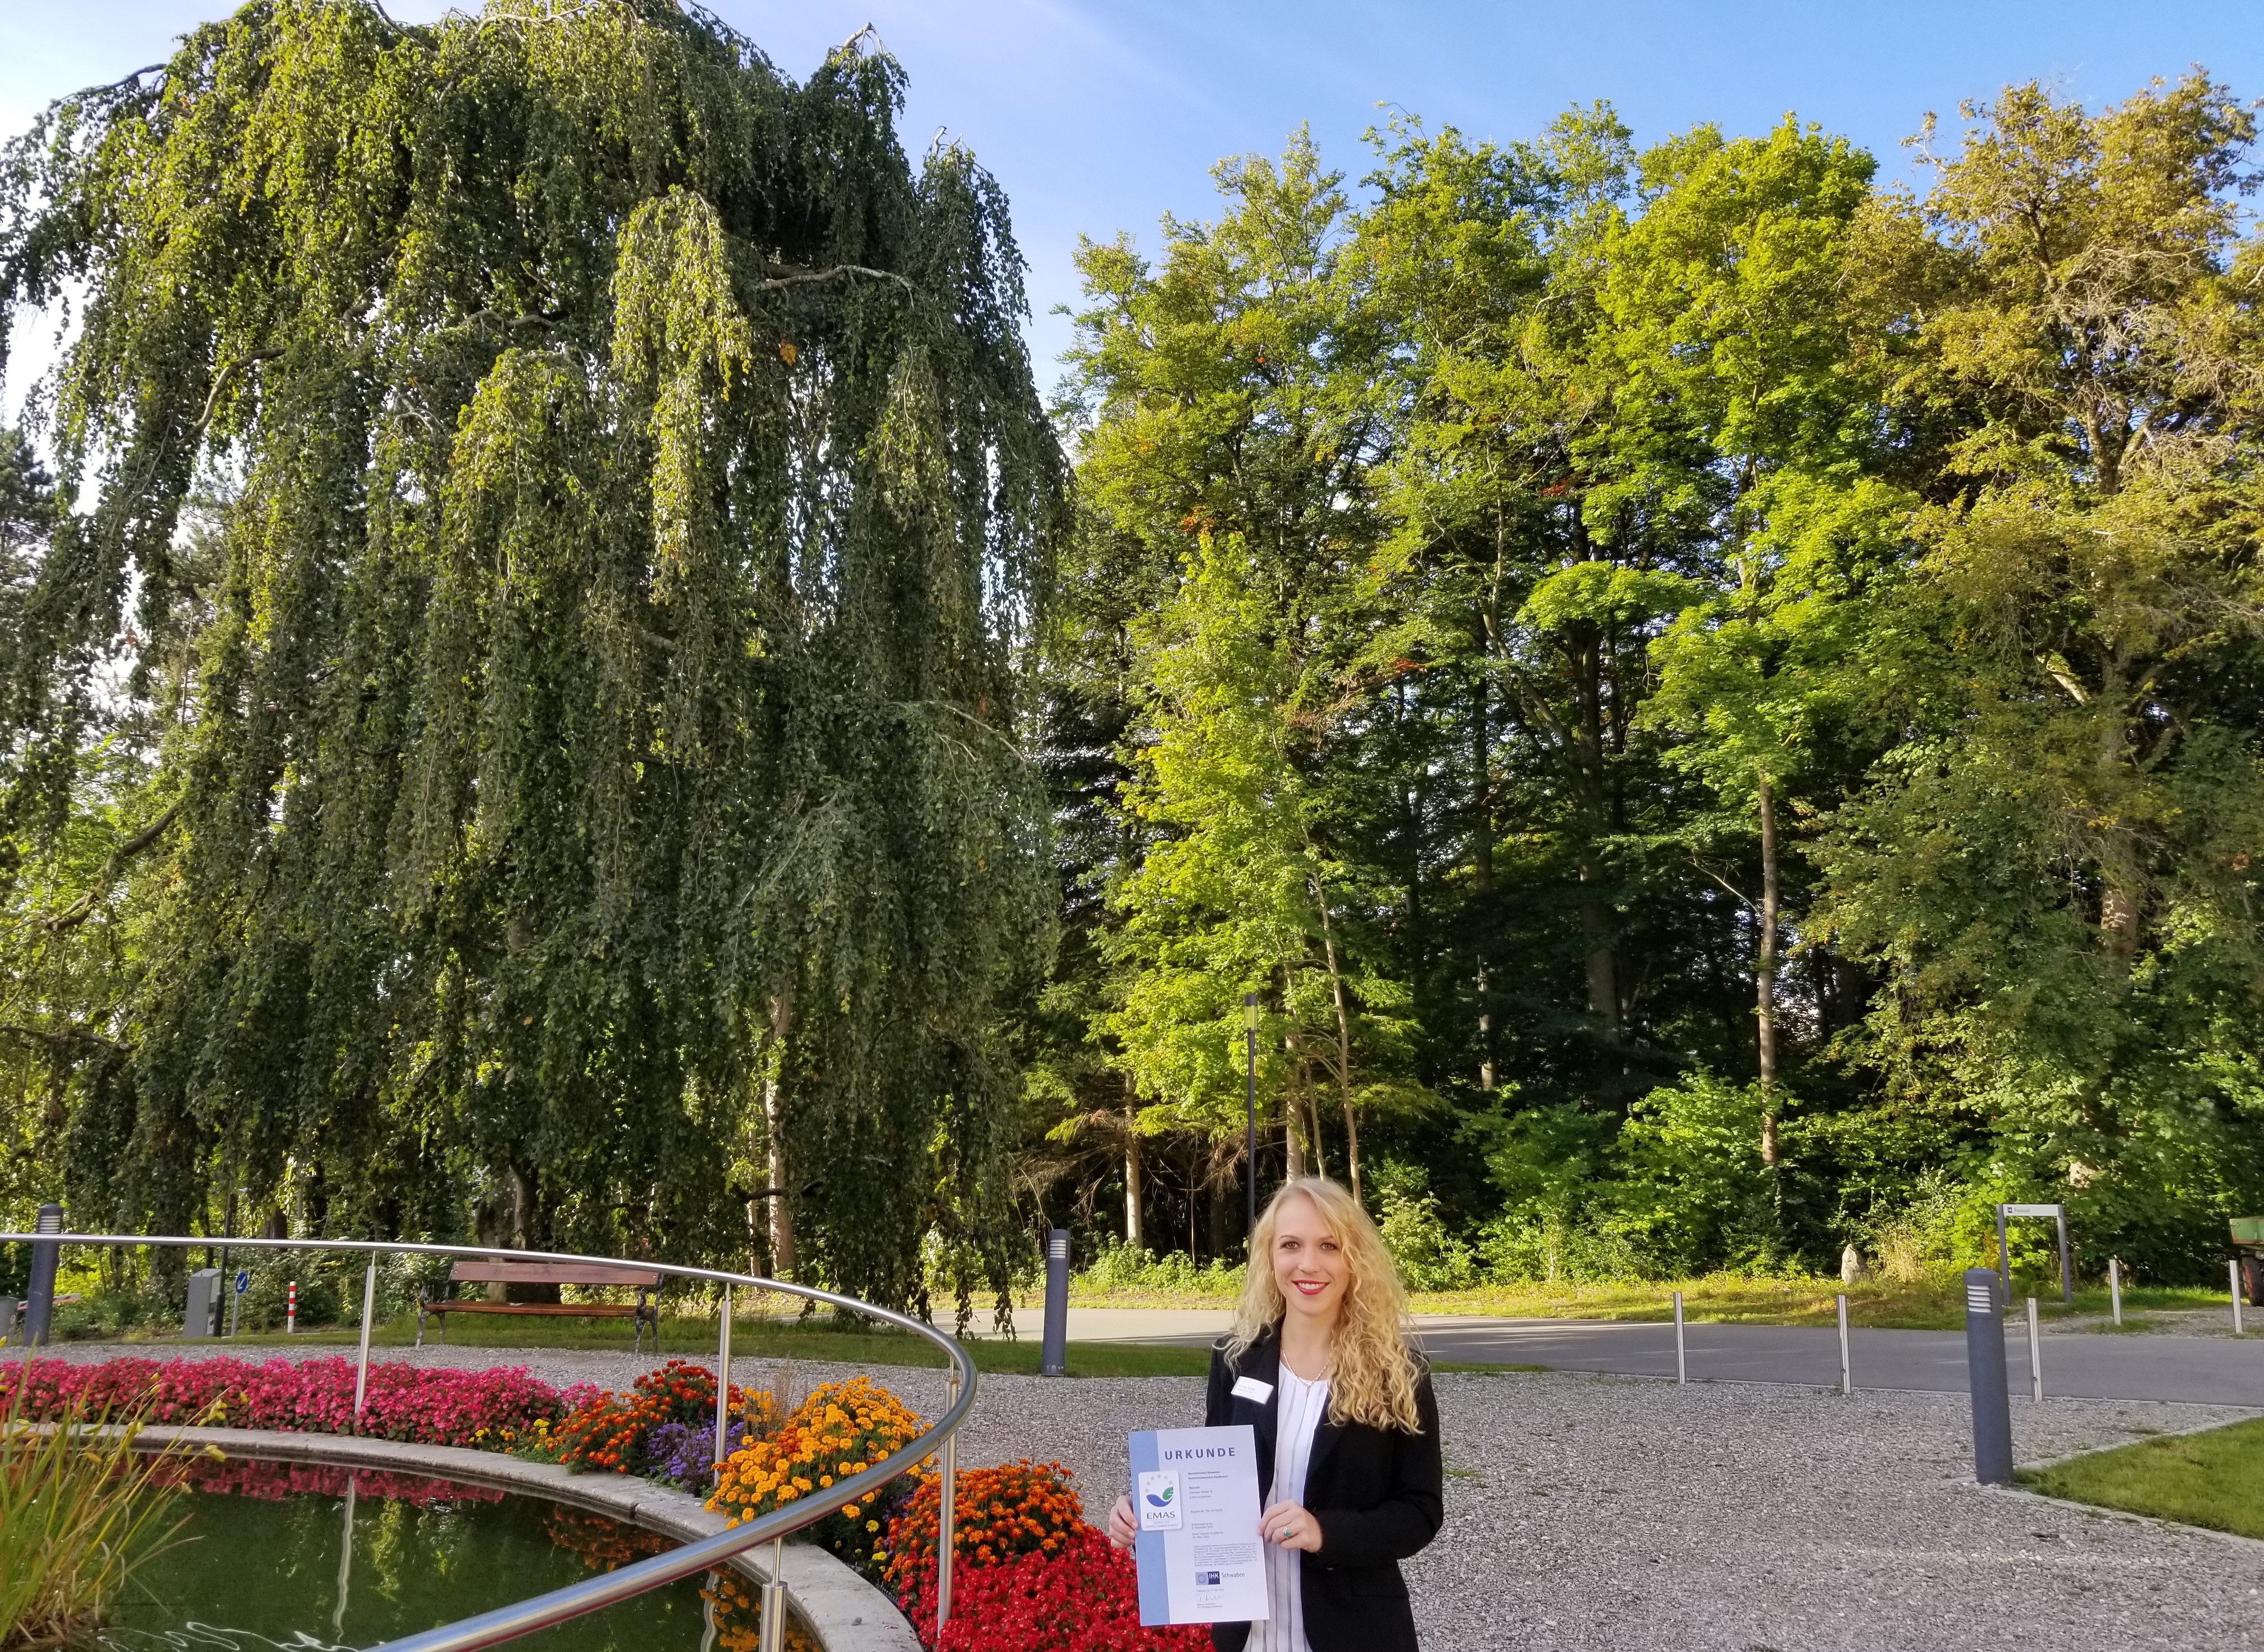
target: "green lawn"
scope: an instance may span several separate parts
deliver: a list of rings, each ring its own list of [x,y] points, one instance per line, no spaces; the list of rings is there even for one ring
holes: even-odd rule
[[[1962,1282],[1955,1277],[1908,1282],[1865,1280],[1847,1288],[1831,1277],[1764,1278],[1717,1275],[1682,1280],[1513,1284],[1412,1294],[1410,1304],[1417,1313],[1649,1321],[1671,1320],[1673,1292],[1684,1292],[1686,1318],[1694,1322],[1826,1326],[1836,1321],[1836,1296],[1844,1289],[1849,1297],[1850,1324],[1870,1328],[1953,1329],[1963,1326]],[[1071,1305],[1086,1307],[1232,1307],[1232,1299],[1223,1295],[1149,1290],[1107,1290],[1072,1287]],[[2110,1299],[2104,1286],[2078,1288],[2072,1306],[2060,1306],[2057,1281],[2014,1277],[2014,1299],[2035,1294],[2043,1319],[2108,1314]],[[2223,1290],[2128,1287],[2122,1294],[2129,1330],[2148,1311],[2223,1306],[2227,1299]],[[1018,1305],[1018,1313],[1034,1310],[1034,1302]]]
[[[923,1339],[903,1331],[837,1328],[826,1321],[734,1319],[734,1357],[882,1365],[943,1366],[943,1355]],[[495,1350],[564,1349],[629,1352],[634,1340],[626,1327],[615,1321],[483,1315],[460,1317],[450,1329],[449,1345]],[[1208,1350],[1127,1343],[1070,1342],[1065,1358],[1070,1377],[1201,1376],[1208,1370]],[[1037,1337],[1026,1334],[1017,1340],[972,1336],[966,1342],[979,1371],[1006,1374],[1036,1374],[1042,1354]],[[718,1342],[715,1319],[671,1316],[664,1320],[660,1357],[712,1357]],[[245,1349],[298,1343],[352,1347],[359,1339],[352,1330],[323,1329],[287,1338],[275,1334],[239,1335],[232,1345]],[[413,1314],[375,1328],[373,1345],[389,1348],[409,1345],[416,1336]],[[437,1328],[427,1321],[427,1343],[439,1342]],[[207,1344],[214,1353],[228,1351],[229,1343]]]
[[[2086,1455],[2043,1470],[2020,1472],[2017,1478],[2025,1488],[2051,1496],[2264,1539],[2264,1420],[2256,1420],[2194,1434],[2159,1437]]]

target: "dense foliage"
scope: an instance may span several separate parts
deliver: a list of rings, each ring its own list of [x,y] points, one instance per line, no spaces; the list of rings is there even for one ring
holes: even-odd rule
[[[48,463],[17,438],[0,449],[0,844],[8,1197],[66,1193],[78,1222],[174,1231],[459,1235],[533,1246],[765,1259],[891,1303],[925,1303],[931,1234],[958,1296],[1005,1280],[1006,1157],[1018,1082],[998,1005],[1043,972],[1051,935],[1041,791],[1013,735],[1063,476],[1020,340],[1020,270],[1000,192],[963,149],[939,144],[915,167],[896,136],[901,74],[860,36],[796,84],[715,20],[662,0],[528,1],[404,29],[371,4],[259,0],[187,36],[171,62],[61,102],[7,150],[0,215],[0,317],[11,330],[67,316],[68,349],[30,404]]]
[[[860,35],[796,84],[708,16],[667,0],[524,0],[405,29],[364,0],[257,0],[153,68],[62,101],[8,149],[0,185],[0,343],[60,323],[63,349],[0,461],[0,1207],[62,1196],[85,1226],[444,1237],[755,1263],[896,1304],[1007,1285],[1020,1215],[1197,1264],[1239,1248],[1244,1000],[1256,1015],[1262,1181],[1310,1167],[1354,1182],[1416,1281],[1831,1264],[1848,1241],[1905,1272],[1977,1254],[1995,1198],[2068,1200],[2082,1262],[2196,1277],[2221,1254],[2224,1217],[2264,1210],[2264,975],[2256,906],[2264,831],[2264,578],[2258,563],[2264,367],[2251,110],[2202,72],[2093,112],[2021,86],[1917,139],[1922,188],[1882,187],[1872,156],[1796,120],[1752,138],[1701,127],[1643,149],[1602,103],[1508,145],[1396,121],[1356,191],[1307,142],[1220,166],[1221,215],[1081,248],[1087,297],[1055,419],[1039,407],[1020,336],[1020,267],[997,186],[958,148],[903,153],[898,69]]]
[[[2226,1216],[2264,1208],[2264,972],[2256,899],[2264,836],[2264,248],[2245,215],[2254,114],[2200,71],[2094,113],[2023,86],[1919,139],[1924,192],[1881,188],[1869,154],[1795,120],[1750,139],[1702,127],[1639,151],[1607,105],[1571,111],[1533,142],[1493,145],[1397,122],[1357,204],[1309,144],[1222,164],[1216,222],[1168,221],[1154,258],[1124,237],[1082,249],[1087,295],[1063,412],[1078,457],[1080,507],[1043,716],[1063,826],[1064,961],[1036,1022],[1049,1209],[1113,1229],[1095,1195],[1123,1192],[1129,1247],[1230,1256],[1239,1235],[1243,994],[1259,995],[1264,1176],[1309,1164],[1358,1177],[1417,1281],[1834,1263],[1849,1241],[1905,1270],[1978,1253],[1992,1199],[2066,1199],[2086,1268],[2112,1254],[2170,1278],[2219,1266]]]

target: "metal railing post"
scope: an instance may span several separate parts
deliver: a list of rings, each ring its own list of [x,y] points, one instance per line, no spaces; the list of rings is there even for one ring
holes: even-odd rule
[[[783,1579],[783,1539],[773,1543],[768,1576],[760,1591],[760,1617],[758,1652],[785,1652],[786,1589]]]
[[[954,1547],[956,1434],[947,1437],[942,1451],[940,1485],[937,1588],[937,1645],[940,1648],[951,1611]],[[956,1407],[959,1395],[959,1374],[954,1368],[949,1377],[949,1407]]]
[[[1848,1319],[1848,1299],[1845,1292],[1837,1295],[1837,1314],[1841,1394],[1845,1396],[1852,1394],[1852,1379]]]
[[[730,1381],[733,1286],[728,1282],[722,1285],[721,1304],[716,1405],[714,1445],[715,1475],[720,1484],[723,1462],[729,1456],[729,1393]]]
[[[377,1269],[376,1255],[373,1254],[366,1267],[359,1337],[359,1346],[353,1414],[358,1427],[364,1410],[371,1342]]]
[[[1675,1333],[1675,1348],[1678,1384],[1687,1385],[1687,1365],[1685,1345],[1685,1310],[1683,1292],[1677,1290],[1673,1294],[1673,1320]]]

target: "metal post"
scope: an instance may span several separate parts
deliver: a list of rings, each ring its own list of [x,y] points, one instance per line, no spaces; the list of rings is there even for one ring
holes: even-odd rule
[[[2003,1285],[2006,1301],[2010,1301],[2010,1280],[2006,1206],[2000,1203],[1996,1207],[1996,1221],[1999,1254],[1999,1271]]]
[[[1852,1380],[1849,1341],[1847,1296],[1841,1292],[1837,1297],[1837,1311],[1840,1372],[1840,1391],[1844,1396],[1852,1394]]]
[[[722,1287],[721,1302],[716,1406],[714,1441],[715,1474],[720,1482],[722,1464],[731,1452],[727,1437],[729,1430],[729,1394],[730,1385],[733,1288],[728,1281]]]
[[[783,1579],[783,1539],[772,1544],[767,1578],[761,1590],[758,1652],[785,1652],[786,1590]]]
[[[365,1288],[359,1331],[359,1345],[354,1407],[354,1416],[358,1426],[364,1409],[373,1324],[377,1269],[374,1253],[366,1270]]]
[[[296,1281],[292,1281],[287,1284],[287,1335],[295,1334],[296,1302]]]
[[[48,1341],[60,1251],[59,1244],[36,1241],[33,1244],[27,1299],[25,1310],[25,1346],[40,1347]],[[59,1204],[47,1204],[39,1207],[34,1231],[42,1234],[64,1232],[63,1212]]]
[[[951,1609],[954,1551],[956,1433],[946,1438],[942,1451],[940,1487],[937,1585],[937,1646],[941,1647]],[[955,1366],[950,1370],[947,1410],[956,1406],[959,1397],[959,1372]]]
[[[2119,1259],[2110,1257],[2108,1277],[2113,1324],[2119,1328],[2122,1324],[2122,1295]]]
[[[2242,1294],[2239,1263],[2237,1259],[2229,1263],[2233,1335],[2239,1336],[2245,1334]]]
[[[1982,1484],[2006,1485],[2012,1482],[2011,1433],[2005,1353],[1997,1275],[1986,1269],[1969,1269],[1963,1274],[1966,1304],[1967,1358],[1972,1410],[1976,1480]]]
[[[1046,1292],[1044,1309],[1041,1374],[1049,1377],[1066,1377],[1065,1358],[1067,1296],[1070,1255],[1070,1235],[1067,1230],[1051,1230],[1048,1237]]]
[[[1685,1311],[1683,1292],[1678,1289],[1673,1294],[1678,1384],[1687,1384],[1687,1365],[1685,1347]]]
[[[2057,1231],[2058,1254],[2063,1288],[2063,1306],[2072,1306],[2072,1271],[2066,1220],[2064,1209],[2056,1218]]]
[[[1243,999],[1245,1029],[1245,1066],[1246,1201],[1245,1248],[1254,1239],[1257,1209],[1257,1181],[1255,1112],[1255,1054],[1259,1008],[1258,993],[1246,992]]]
[[[2040,1403],[2043,1397],[2043,1390],[2036,1299],[2030,1297],[2026,1299],[2027,1323],[2032,1394],[2032,1401]]]
[[[248,1287],[248,1270],[239,1270],[232,1285],[230,1297],[228,1335],[231,1340],[237,1336],[241,1302],[245,1291]]]

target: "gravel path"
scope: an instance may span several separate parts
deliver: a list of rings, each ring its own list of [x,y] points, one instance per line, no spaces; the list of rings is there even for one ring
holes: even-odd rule
[[[1673,1384],[1555,1372],[1437,1378],[1448,1449],[1448,1521],[1439,1540],[1408,1566],[1426,1647],[1435,1652],[1566,1648],[1566,1652],[1967,1652],[2264,1648],[2264,1546],[2093,1514],[1972,1487],[1963,1397],[1919,1394],[1837,1394],[1774,1386]],[[1127,1431],[1197,1422],[1202,1386],[1195,1379],[1079,1379],[991,1377],[962,1437],[961,1463],[1056,1458],[1073,1469],[1091,1514],[1122,1488]],[[2254,1415],[2229,1408],[2068,1400],[2014,1408],[2016,1448],[2026,1461]],[[548,1380],[622,1384],[646,1364],[623,1353],[426,1349],[384,1353],[433,1365],[524,1364]],[[931,1415],[943,1401],[942,1372],[889,1367],[874,1373]],[[798,1365],[792,1385],[803,1389],[849,1368]],[[153,1350],[72,1346],[56,1351],[74,1359]],[[736,1364],[742,1384],[769,1379],[768,1361]]]

